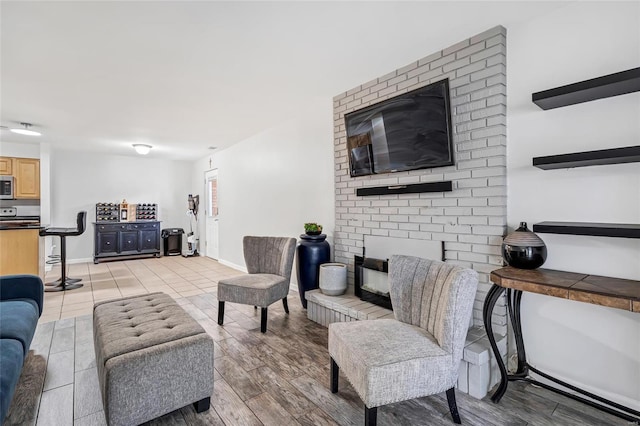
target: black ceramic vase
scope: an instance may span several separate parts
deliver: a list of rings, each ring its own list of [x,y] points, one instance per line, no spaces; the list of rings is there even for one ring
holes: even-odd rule
[[[547,256],[547,249],[545,244],[542,239],[528,229],[526,222],[521,222],[520,227],[506,237],[503,242],[502,247],[503,257],[510,266],[522,269],[534,269],[543,265]]]
[[[297,270],[298,286],[300,298],[303,308],[307,308],[307,302],[304,295],[306,291],[319,288],[319,270],[320,264],[330,262],[330,246],[326,239],[326,234],[313,235],[305,234],[300,235],[301,240],[297,248]]]

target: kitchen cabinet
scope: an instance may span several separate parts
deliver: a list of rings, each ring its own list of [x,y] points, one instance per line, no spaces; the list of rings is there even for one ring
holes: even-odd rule
[[[44,266],[44,244],[40,244],[39,228],[19,228],[15,229],[4,229],[0,230],[0,275],[23,274],[28,274],[37,275],[43,278]]]
[[[29,158],[0,157],[0,175],[6,175],[15,177],[14,197],[17,199],[40,199],[40,163],[39,159]]]
[[[15,199],[40,199],[40,163],[39,159],[27,158],[14,158],[12,166],[15,179]]]
[[[114,223],[94,222],[94,263],[98,263],[102,260],[112,260],[120,258],[127,258],[147,256],[160,257],[160,221],[138,221],[136,222],[126,222]]]
[[[12,158],[10,157],[0,157],[0,175],[9,175],[9,176],[13,175],[12,168]]]

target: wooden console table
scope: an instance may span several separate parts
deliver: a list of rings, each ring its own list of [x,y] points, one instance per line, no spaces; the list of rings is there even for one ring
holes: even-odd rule
[[[629,280],[545,269],[527,270],[505,267],[492,272],[490,276],[493,285],[487,295],[483,309],[484,325],[501,374],[501,383],[491,398],[494,403],[499,402],[507,389],[508,382],[520,380],[529,382],[579,401],[632,422],[640,422],[640,412],[601,397],[555,378],[533,367],[527,363],[521,328],[520,305],[523,292],[535,293],[588,303],[640,313],[640,281]],[[506,289],[507,303],[515,338],[518,360],[517,371],[513,374],[508,374],[498,350],[492,328],[491,317],[496,302]],[[573,391],[605,404],[603,405],[538,381],[528,376],[530,371]]]

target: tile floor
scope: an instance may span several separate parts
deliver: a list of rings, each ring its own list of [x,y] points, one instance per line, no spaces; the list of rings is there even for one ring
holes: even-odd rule
[[[161,291],[175,298],[186,297],[215,291],[218,279],[243,274],[241,272],[223,265],[207,257],[192,257],[173,256],[167,257],[108,262],[97,264],[90,263],[72,264],[68,266],[68,276],[76,278],[82,278],[83,288],[61,292],[46,292],[45,297],[43,314],[40,319],[41,323],[85,315],[92,312],[93,304],[98,301],[146,293]],[[45,282],[54,281],[60,277],[60,267],[56,266],[46,274]]]

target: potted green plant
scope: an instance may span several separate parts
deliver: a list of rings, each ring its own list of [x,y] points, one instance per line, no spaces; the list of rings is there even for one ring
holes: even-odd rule
[[[322,230],[322,225],[315,223],[305,223],[304,225],[305,233],[308,235],[317,235],[321,234]]]

